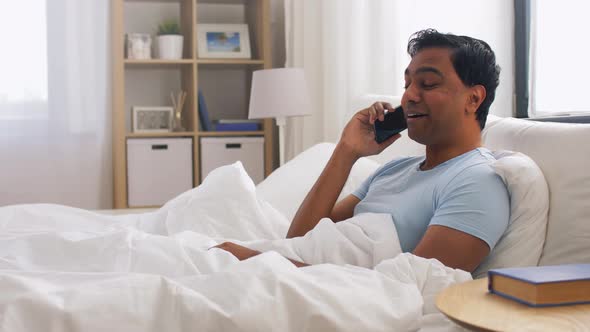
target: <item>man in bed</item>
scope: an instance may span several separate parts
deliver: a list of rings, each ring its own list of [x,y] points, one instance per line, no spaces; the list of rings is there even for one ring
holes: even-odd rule
[[[373,128],[375,120],[383,120],[385,110],[393,111],[395,106],[380,101],[356,113],[345,128],[329,162],[300,207],[288,231],[288,238],[302,236],[315,227],[322,218],[328,217],[337,222],[347,219],[360,212],[390,213],[397,230],[402,250],[426,258],[436,258],[447,266],[473,272],[491,251],[509,224],[509,195],[503,182],[490,166],[495,159],[488,150],[482,148],[481,135],[499,80],[499,71],[493,51],[485,42],[469,37],[444,34],[429,29],[415,33],[410,40],[407,48],[412,60],[405,71],[405,90],[402,101],[410,138],[426,146],[426,156],[396,159],[384,165],[371,176],[353,194],[335,203],[350,173],[352,167],[359,158],[380,153],[399,138],[399,134],[380,144],[376,143]],[[231,252],[240,259],[250,258],[259,252],[230,243],[224,243],[218,247]],[[300,267],[305,263],[293,262]]]

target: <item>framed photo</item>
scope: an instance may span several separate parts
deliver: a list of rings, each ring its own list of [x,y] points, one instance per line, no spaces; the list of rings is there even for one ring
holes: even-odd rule
[[[132,108],[133,116],[133,132],[137,133],[172,132],[173,108],[171,107],[153,107],[135,106]]]
[[[198,42],[198,56],[201,58],[243,58],[250,59],[251,55],[249,33],[247,24],[197,24]]]

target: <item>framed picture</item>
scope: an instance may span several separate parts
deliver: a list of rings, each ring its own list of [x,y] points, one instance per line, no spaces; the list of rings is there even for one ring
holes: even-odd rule
[[[201,58],[243,58],[250,59],[251,57],[249,33],[247,24],[197,24],[198,42],[198,56]]]
[[[172,132],[173,108],[171,107],[153,107],[135,106],[132,108],[133,114],[133,132],[137,133]]]

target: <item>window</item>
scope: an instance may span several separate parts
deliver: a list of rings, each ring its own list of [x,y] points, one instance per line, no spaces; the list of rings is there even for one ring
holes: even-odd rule
[[[48,86],[47,53],[47,25],[46,0],[30,0],[28,1],[13,1],[0,4],[0,39],[2,43],[2,51],[0,55],[0,120],[17,120],[43,118],[47,117]]]
[[[543,0],[538,1],[532,0],[531,13],[531,79],[530,88],[531,94],[530,117],[590,113],[590,101],[588,97],[590,89],[590,66],[587,61],[590,53],[590,45],[588,38],[590,27],[587,21],[587,17],[590,10],[590,2],[578,0],[547,1]]]

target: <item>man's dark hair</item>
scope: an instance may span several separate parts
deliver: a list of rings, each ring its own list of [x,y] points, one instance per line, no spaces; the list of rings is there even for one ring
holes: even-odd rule
[[[459,36],[448,33],[444,34],[432,29],[427,29],[414,33],[410,38],[407,48],[408,54],[412,57],[425,48],[430,48],[434,47],[447,48],[451,50],[451,61],[456,72],[465,86],[483,85],[486,91],[486,96],[476,112],[476,117],[482,130],[485,126],[486,121],[490,106],[495,98],[495,92],[499,82],[500,67],[496,63],[495,54],[487,43],[481,40],[466,36]]]

